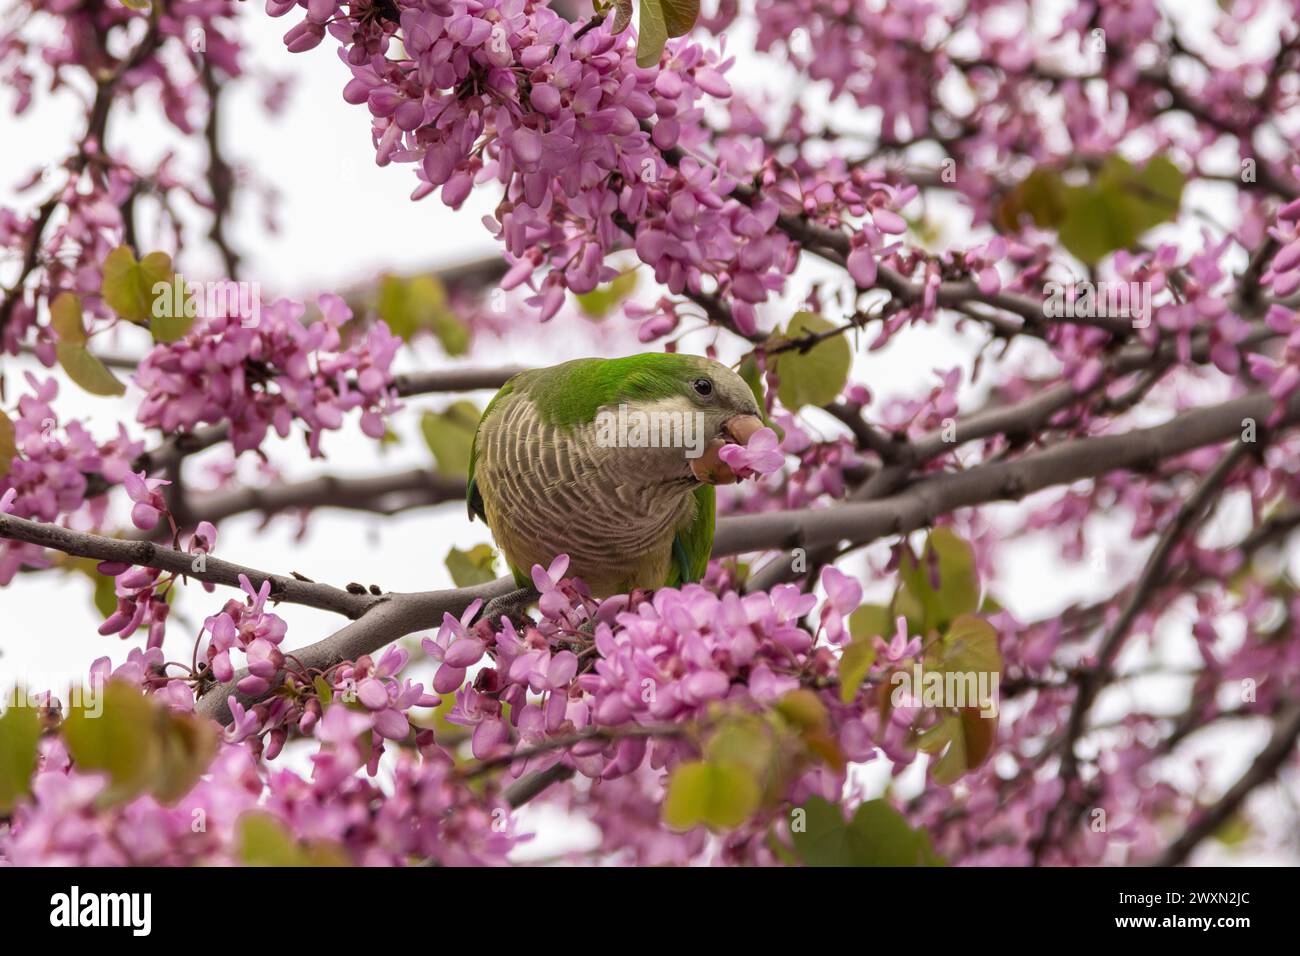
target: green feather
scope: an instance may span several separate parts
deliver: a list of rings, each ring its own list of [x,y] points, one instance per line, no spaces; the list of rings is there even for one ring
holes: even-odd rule
[[[673,541],[674,561],[665,585],[674,587],[699,580],[704,577],[712,550],[716,522],[715,491],[713,485],[701,485],[693,492],[696,502],[696,512],[693,521],[677,533]]]
[[[652,401],[677,395],[692,396],[690,383],[695,375],[708,370],[707,361],[697,356],[663,353],[645,353],[614,359],[577,359],[550,368],[527,371],[510,380],[533,400],[540,414],[549,425],[564,426],[594,421],[600,408],[625,402]]]

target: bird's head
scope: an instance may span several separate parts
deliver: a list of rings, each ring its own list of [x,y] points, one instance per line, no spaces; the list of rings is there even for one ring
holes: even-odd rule
[[[624,460],[635,461],[635,466],[650,481],[685,479],[715,484],[735,482],[736,476],[718,456],[718,450],[728,442],[743,444],[763,425],[763,413],[749,385],[736,372],[715,361],[697,356],[659,353],[639,355],[577,367],[570,382],[601,393],[595,420],[597,444],[624,449]]]
[[[703,415],[704,431],[707,440],[699,454],[691,458],[690,467],[695,479],[708,484],[728,484],[736,481],[737,477],[730,467],[720,459],[718,452],[727,442],[744,445],[754,433],[764,426],[764,415],[749,385],[734,371],[716,362],[702,360],[704,364],[700,372],[690,379],[691,399]]]

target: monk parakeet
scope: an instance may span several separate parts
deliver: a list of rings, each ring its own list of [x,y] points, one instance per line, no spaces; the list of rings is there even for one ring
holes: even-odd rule
[[[715,532],[714,484],[735,482],[736,474],[719,458],[718,451],[728,441],[743,445],[764,423],[754,393],[739,375],[715,361],[682,354],[640,354],[617,359],[579,359],[548,368],[525,371],[510,379],[489,403],[476,430],[471,451],[467,500],[471,521],[476,515],[486,522],[520,586],[527,588],[534,563],[545,567],[559,554],[570,555],[568,574],[584,579],[596,597],[699,580],[706,568]]]

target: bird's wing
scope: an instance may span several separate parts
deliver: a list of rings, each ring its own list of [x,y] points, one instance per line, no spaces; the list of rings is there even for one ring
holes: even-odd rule
[[[705,574],[712,549],[715,530],[715,490],[712,485],[702,484],[694,492],[696,503],[695,514],[691,522],[679,530],[673,540],[673,561],[666,584],[673,587],[700,580]]]
[[[468,468],[466,498],[468,518],[472,521],[476,515],[487,524],[487,519],[482,495],[475,479],[477,460],[477,447],[479,435],[485,423],[506,396],[513,392],[514,378],[505,384],[492,398],[485,409],[472,439]]]

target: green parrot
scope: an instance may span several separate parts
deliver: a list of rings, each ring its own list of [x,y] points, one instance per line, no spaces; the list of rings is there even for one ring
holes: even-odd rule
[[[703,357],[649,352],[616,359],[587,358],[517,374],[504,385],[488,405],[478,425],[471,448],[467,498],[469,516],[485,520],[521,588],[529,588],[532,565],[546,566],[559,554],[570,555],[569,574],[583,579],[596,597],[695,581],[703,576],[711,552],[715,525],[714,485],[734,482],[737,476],[716,454],[727,441],[743,444],[764,424],[763,413],[751,387],[731,369]]]

